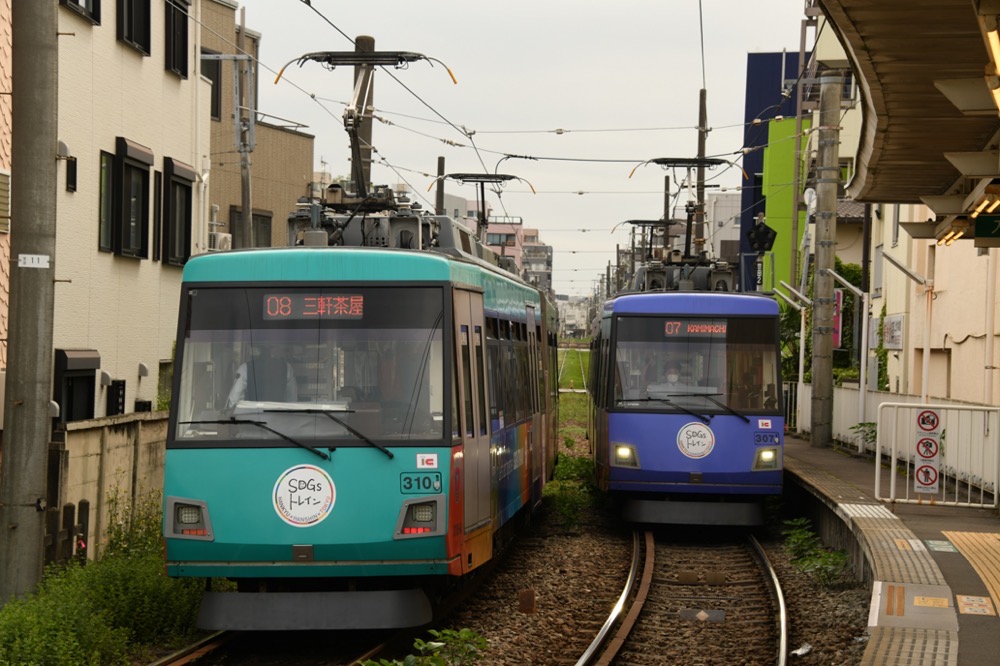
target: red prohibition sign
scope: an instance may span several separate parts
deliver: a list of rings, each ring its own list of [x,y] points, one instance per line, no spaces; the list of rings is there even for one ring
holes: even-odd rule
[[[922,458],[927,459],[933,458],[938,454],[939,450],[938,442],[934,438],[924,437],[917,442],[917,452]]]
[[[923,410],[918,416],[917,423],[921,430],[927,432],[931,432],[937,430],[939,423],[939,417],[936,411],[929,410]]]
[[[933,467],[929,465],[925,465],[917,468],[916,473],[916,477],[917,483],[926,486],[932,486],[937,483],[938,475],[938,471]]]

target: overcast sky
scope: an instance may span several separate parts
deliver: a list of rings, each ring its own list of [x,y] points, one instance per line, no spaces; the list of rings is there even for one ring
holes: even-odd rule
[[[425,207],[433,209],[434,193],[429,191],[441,155],[448,173],[498,171],[528,180],[537,192],[517,180],[506,185],[500,198],[488,192],[487,201],[495,214],[521,217],[526,228],[539,228],[542,241],[554,247],[554,287],[559,294],[589,295],[596,278],[613,259],[615,244],[628,244],[628,224],[611,233],[613,226],[626,219],[656,219],[662,217],[664,176],[672,174],[655,165],[635,166],[655,157],[696,157],[699,89],[707,89],[709,133],[707,155],[731,155],[741,148],[747,53],[798,51],[803,0],[505,0],[488,2],[484,0],[310,0],[242,0],[248,28],[261,33],[260,111],[308,126],[302,130],[315,136],[315,165],[337,175],[349,175],[349,144],[343,126],[344,105],[352,94],[352,67],[329,70],[314,62],[289,66],[276,86],[274,73],[291,60],[311,51],[350,51],[357,35],[373,36],[376,51],[414,51],[440,62],[413,62],[407,69],[376,72],[374,95],[376,115],[392,123],[375,122],[372,141],[378,152],[372,175],[373,184],[407,183]],[[738,187],[739,171],[708,171],[724,187]],[[475,187],[448,182],[448,193],[475,200]],[[508,159],[497,165],[506,154],[533,156],[539,160]],[[453,71],[455,85],[442,63]]]

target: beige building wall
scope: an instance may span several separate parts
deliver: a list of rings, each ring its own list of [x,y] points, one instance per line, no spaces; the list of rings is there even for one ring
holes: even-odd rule
[[[309,186],[313,179],[313,135],[277,124],[258,121],[256,125],[256,145],[251,155],[251,205],[255,216],[268,216],[271,221],[270,246],[287,246],[287,217],[295,208],[298,198],[309,194]],[[235,143],[233,78],[235,60],[221,62],[221,118],[211,120],[212,175],[209,191],[209,204],[218,207],[217,232],[234,233],[230,224],[233,214],[242,210],[242,175],[239,152]],[[240,16],[237,12],[238,3],[228,0],[204,0],[202,12],[203,47],[211,52],[234,55],[237,51]],[[243,49],[256,58],[262,37],[260,33],[247,29]],[[258,73],[265,77],[267,85],[271,85],[270,72],[258,69]],[[245,19],[248,26],[253,24],[253,13],[247,13]]]
[[[101,25],[95,25],[62,5],[59,10],[59,110],[58,135],[77,163],[77,186],[74,192],[66,190],[66,162],[61,160],[58,172],[54,347],[58,349],[95,349],[101,356],[101,369],[113,379],[126,380],[125,412],[133,411],[136,399],[156,402],[159,363],[171,360],[177,317],[182,267],[153,260],[153,172],[164,171],[164,158],[169,157],[194,167],[204,182],[202,168],[209,155],[209,83],[197,74],[198,31],[189,20],[189,75],[185,80],[165,69],[165,19],[163,3],[153,3],[151,14],[151,54],[147,57],[116,39],[116,5],[111,1],[102,3]],[[149,149],[155,157],[150,174],[150,250],[148,259],[124,257],[98,250],[101,151],[116,153],[116,137],[124,137]],[[206,233],[204,192],[200,182],[193,185],[192,236]],[[95,416],[106,414],[107,388],[100,385],[100,371],[95,379]],[[201,0],[191,3],[190,14],[197,17]],[[140,377],[140,363],[149,370],[148,376]]]
[[[995,345],[992,359],[987,357],[987,339],[998,330],[997,313],[990,322],[986,320],[991,298],[996,314],[997,292],[987,288],[997,273],[991,272],[989,251],[997,262],[997,249],[979,251],[968,237],[947,245],[937,245],[935,241],[912,238],[900,224],[912,222],[925,223],[935,215],[927,206],[912,204],[874,203],[871,241],[872,273],[870,317],[876,322],[868,329],[874,332],[884,309],[890,335],[887,339],[886,367],[889,392],[920,396],[926,390],[929,400],[948,399],[970,402],[1000,404],[1000,366],[1000,352]],[[840,120],[840,156],[856,159],[862,118],[859,104],[844,112]],[[828,67],[849,69],[848,61],[833,31],[823,30],[815,51],[818,59]],[[859,262],[862,242],[858,225],[838,225],[837,252],[842,260]],[[920,284],[884,257],[890,256],[919,276],[931,280],[932,288]],[[928,354],[926,382],[924,375],[924,354]],[[810,149],[815,149],[815,134],[811,134]],[[873,354],[879,339],[871,338]]]
[[[11,0],[0,0],[0,177],[6,180],[8,186],[11,173],[12,119],[12,47]],[[6,230],[9,224],[9,219],[3,219],[3,215],[9,215],[9,210],[0,210],[0,236],[0,369],[6,370],[7,360],[7,349],[10,273],[10,235]]]

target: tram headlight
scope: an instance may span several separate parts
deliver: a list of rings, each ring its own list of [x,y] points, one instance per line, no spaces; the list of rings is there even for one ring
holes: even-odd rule
[[[171,497],[167,497],[167,508],[165,526],[165,536],[176,538],[182,538],[213,541],[214,537],[207,504],[200,500]]]
[[[188,505],[176,505],[177,515],[177,523],[184,525],[191,525],[201,522],[201,507]]]
[[[757,449],[753,466],[754,470],[774,470],[779,469],[780,459],[778,448],[768,447]]]
[[[612,443],[614,458],[614,465],[621,467],[629,467],[638,468],[639,464],[637,452],[634,446],[621,443]]]
[[[429,522],[433,520],[434,516],[434,507],[430,504],[417,504],[412,506],[412,516],[415,522]]]
[[[405,500],[401,506],[394,539],[433,536],[445,534],[444,494],[428,497]]]

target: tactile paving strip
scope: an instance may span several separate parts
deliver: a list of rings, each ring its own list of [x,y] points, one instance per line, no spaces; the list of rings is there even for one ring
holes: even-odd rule
[[[885,666],[958,666],[958,637],[955,631],[902,628],[894,627],[877,627],[871,629],[869,641],[863,657],[863,664]]]
[[[930,585],[946,585],[943,575],[927,549],[912,547],[918,540],[899,518],[868,493],[807,463],[785,456],[785,468],[796,476],[839,515],[849,526],[864,550],[877,580]],[[877,626],[870,628],[870,638],[863,660],[863,665],[936,666],[958,666],[958,632],[949,630]]]

